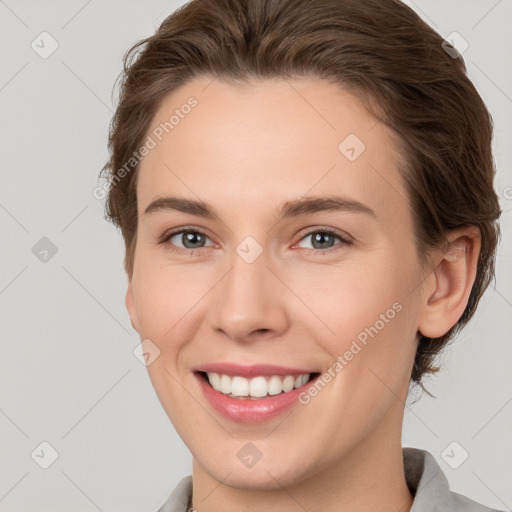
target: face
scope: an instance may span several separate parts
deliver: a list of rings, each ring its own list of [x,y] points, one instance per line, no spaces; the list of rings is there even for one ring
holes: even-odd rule
[[[390,131],[370,117],[350,94],[320,79],[262,81],[242,88],[202,76],[182,88],[163,101],[147,134],[156,142],[140,165],[137,187],[139,221],[133,272],[127,294],[127,305],[134,328],[158,356],[147,366],[152,383],[168,416],[194,456],[194,464],[211,477],[235,487],[267,490],[297,483],[390,441],[399,442],[403,409],[416,349],[422,272],[415,246],[411,210],[398,170],[399,158]],[[173,128],[161,129],[174,113]]]

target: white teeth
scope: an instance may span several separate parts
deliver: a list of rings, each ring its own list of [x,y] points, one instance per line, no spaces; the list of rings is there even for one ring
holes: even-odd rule
[[[234,376],[231,380],[231,394],[234,396],[249,396],[249,381],[246,379],[238,376]]]
[[[230,376],[213,372],[208,372],[207,376],[210,383],[214,389],[232,397],[249,397],[260,398],[269,395],[276,395],[282,392],[288,392],[305,384],[309,381],[310,374],[302,374],[298,376],[287,375],[284,378],[276,375],[269,377],[259,376],[249,379],[239,376]]]
[[[283,381],[283,390],[284,392],[288,392],[294,389],[295,379],[293,376],[286,376]]]
[[[256,377],[252,378],[249,384],[249,393],[245,394],[254,397],[263,397],[267,395],[267,390],[268,386],[265,377]],[[247,380],[248,379],[242,379]]]
[[[221,375],[220,380],[220,391],[225,394],[230,394],[231,392],[231,378],[227,375]]]
[[[219,374],[213,372],[208,374],[209,380],[210,383],[215,390],[220,391],[221,387],[220,382],[220,378]]]
[[[280,377],[276,376],[272,376],[269,380],[267,386],[267,390],[269,395],[274,395],[278,394],[282,392],[282,382]]]

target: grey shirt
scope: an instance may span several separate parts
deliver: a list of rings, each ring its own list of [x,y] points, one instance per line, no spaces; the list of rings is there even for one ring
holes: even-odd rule
[[[415,448],[406,447],[402,449],[405,473],[407,484],[414,497],[413,505],[409,512],[500,512],[478,503],[460,494],[450,491],[449,484],[447,479],[434,457],[427,451]],[[186,512],[191,508],[192,488],[192,476],[188,475],[181,480],[167,500],[157,512]]]

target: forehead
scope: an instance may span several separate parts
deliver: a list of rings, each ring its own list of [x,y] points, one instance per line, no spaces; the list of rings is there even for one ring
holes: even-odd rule
[[[392,132],[369,115],[356,98],[336,85],[320,79],[288,79],[262,80],[250,85],[232,85],[210,77],[199,77],[165,98],[153,119],[147,134],[155,144],[140,164],[137,192],[140,213],[155,198],[169,194],[201,199],[212,203],[220,210],[226,206],[236,207],[239,213],[259,213],[257,209],[307,195],[342,194],[367,203],[383,217],[407,213],[407,198],[398,170],[400,155]]]

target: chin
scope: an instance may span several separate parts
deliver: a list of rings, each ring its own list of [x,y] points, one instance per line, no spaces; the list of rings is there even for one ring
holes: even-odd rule
[[[284,487],[289,487],[299,483],[307,477],[299,471],[290,471],[290,468],[283,467],[267,467],[260,461],[257,465],[251,468],[244,468],[240,464],[234,465],[226,465],[221,468],[213,468],[203,465],[204,470],[215,480],[233,488],[254,491],[269,491],[280,490]]]

